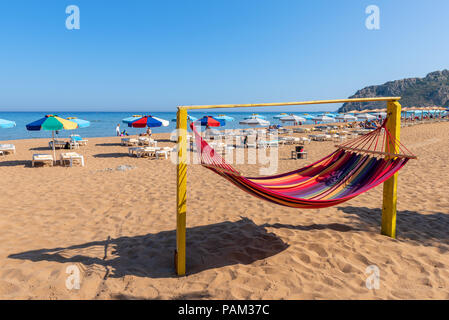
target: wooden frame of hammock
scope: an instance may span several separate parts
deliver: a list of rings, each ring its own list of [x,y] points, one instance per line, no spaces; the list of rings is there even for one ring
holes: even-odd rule
[[[176,218],[177,222],[176,233],[175,267],[177,275],[181,276],[186,274],[186,246],[187,180],[187,111],[197,109],[236,108],[249,108],[256,107],[306,105],[321,104],[384,101],[387,103],[387,114],[388,118],[387,129],[395,140],[400,141],[400,124],[401,106],[398,102],[402,97],[379,97],[375,98],[365,98],[309,101],[297,102],[264,103],[250,104],[201,105],[187,106],[179,106],[177,113],[178,145],[177,182],[177,211]],[[384,183],[381,233],[388,236],[395,238],[396,228],[397,177],[398,172]],[[394,143],[390,143],[389,148],[390,152],[378,152],[374,151],[370,152],[388,157],[395,156],[405,156],[398,153],[400,147]]]

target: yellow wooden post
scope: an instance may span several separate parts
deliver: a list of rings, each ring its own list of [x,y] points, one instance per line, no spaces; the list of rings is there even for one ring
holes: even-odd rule
[[[175,257],[175,265],[177,276],[185,275],[186,271],[186,209],[187,187],[187,143],[186,139],[187,125],[187,110],[184,108],[178,108],[177,117],[178,145],[177,182],[177,218],[176,239],[177,241]]]
[[[382,223],[381,230],[381,234],[394,238],[396,237],[396,224],[397,202],[397,191],[398,173],[397,173],[385,182],[384,181],[383,194]],[[396,101],[387,101],[387,114],[388,118],[387,125],[387,129],[398,142],[400,141],[400,131],[401,109],[400,103]],[[399,145],[391,141],[390,146],[386,146],[386,152],[395,153],[399,153]]]

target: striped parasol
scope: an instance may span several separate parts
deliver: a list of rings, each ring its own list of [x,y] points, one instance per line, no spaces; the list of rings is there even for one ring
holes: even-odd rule
[[[147,116],[139,117],[135,117],[133,121],[126,122],[128,123],[128,127],[140,128],[151,127],[156,127],[167,126],[169,125],[169,121],[149,115]]]
[[[226,123],[226,121],[222,119],[219,119],[215,117],[209,116],[205,116],[201,118],[194,122],[195,125],[199,125],[203,126],[214,127],[224,126]]]
[[[52,131],[53,149],[54,161],[56,160],[55,147],[55,140],[54,135],[55,131],[64,130],[73,130],[78,128],[78,124],[72,121],[59,117],[56,115],[46,115],[46,116],[38,120],[26,125],[27,130],[32,131],[38,131],[43,130],[48,131]]]

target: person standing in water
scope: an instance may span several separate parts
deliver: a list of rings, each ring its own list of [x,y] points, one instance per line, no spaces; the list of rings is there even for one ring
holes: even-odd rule
[[[116,129],[116,135],[119,136],[121,135],[120,128],[120,124],[117,124]]]

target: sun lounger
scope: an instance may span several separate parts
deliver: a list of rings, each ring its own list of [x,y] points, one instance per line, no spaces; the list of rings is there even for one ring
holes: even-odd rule
[[[287,136],[289,137],[281,137],[280,139],[283,143],[284,144],[294,144],[297,140],[299,143],[300,139],[299,138],[293,137]]]
[[[152,144],[156,144],[158,143],[154,141],[156,140],[146,137],[139,137],[138,139],[138,143],[139,145],[148,146]]]
[[[70,136],[71,140],[72,141],[78,144],[79,145],[86,145],[88,144],[88,140],[86,139],[81,138],[79,135],[72,135]]]
[[[324,135],[309,135],[309,138],[313,141],[324,141]]]
[[[128,148],[131,150],[129,150],[131,155],[134,155],[139,158],[141,157],[148,156],[155,156],[155,152],[161,148],[155,147],[138,147],[136,148]]]
[[[34,167],[36,163],[49,164],[52,166],[53,166],[54,162],[53,156],[45,154],[33,154],[32,161],[32,167]]]
[[[15,154],[15,152],[16,150],[14,145],[12,144],[0,144],[0,150],[4,156],[7,153],[11,153]]]
[[[124,145],[129,146],[138,145],[139,141],[137,139],[133,138],[122,138],[121,140],[121,144]]]
[[[80,162],[81,166],[85,167],[84,166],[84,158],[83,156],[78,154],[78,153],[73,152],[70,152],[66,153],[61,153],[60,157],[61,163],[62,164],[64,165],[68,160],[71,168],[72,167],[74,162]]]
[[[129,156],[137,156],[137,152],[145,147],[131,147],[129,148],[128,149]]]
[[[49,142],[49,145],[50,149],[53,149],[53,144],[54,142],[54,147],[57,148],[64,148],[66,144],[66,141],[61,140],[57,140],[53,141],[53,140]]]
[[[260,141],[259,139],[258,143],[258,147],[266,148],[271,147],[278,147],[279,143],[279,141],[278,140],[264,141]]]
[[[166,158],[164,159],[168,159],[168,157],[173,150],[174,149],[169,147],[165,147],[159,150],[156,150],[155,154],[156,158],[157,159],[159,159],[162,155]]]

